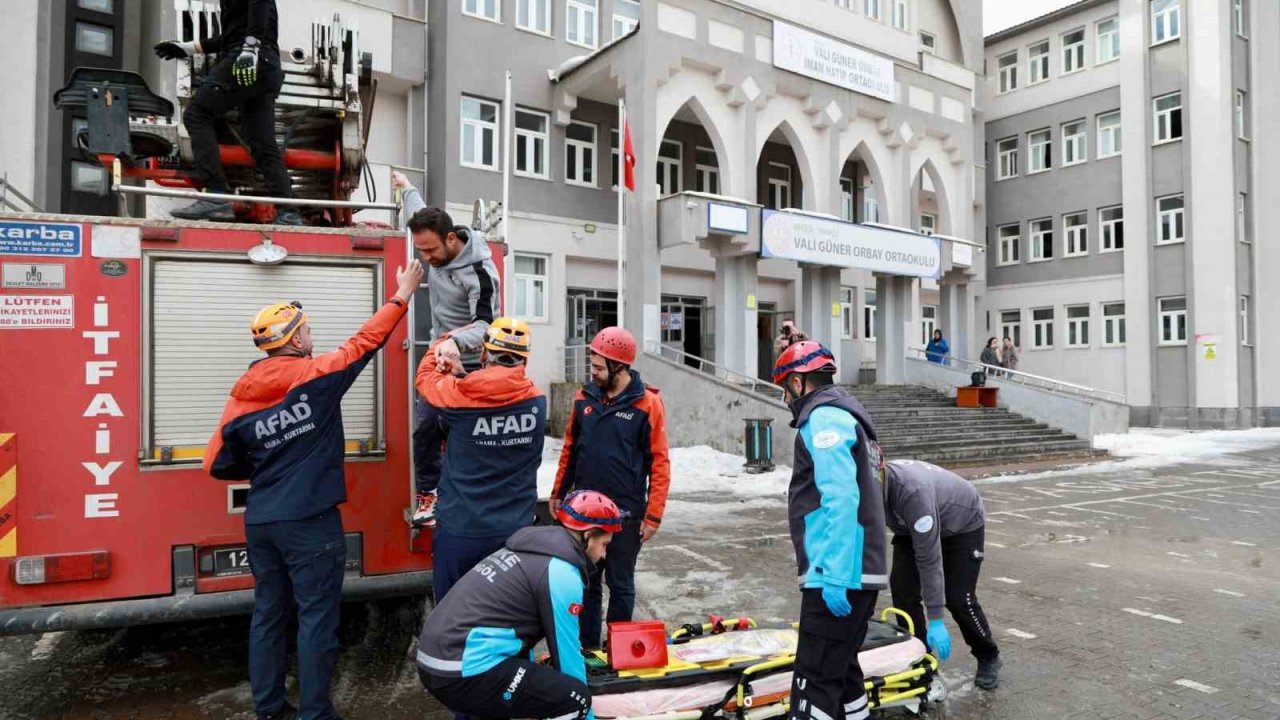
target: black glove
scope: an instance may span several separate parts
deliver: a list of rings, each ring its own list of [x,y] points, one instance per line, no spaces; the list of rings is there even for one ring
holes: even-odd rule
[[[232,74],[239,85],[246,87],[256,84],[259,44],[255,38],[248,37],[233,65]]]
[[[170,60],[187,58],[191,56],[195,53],[195,42],[184,42],[167,40],[159,43],[154,46],[154,50],[157,56],[165,60]]]

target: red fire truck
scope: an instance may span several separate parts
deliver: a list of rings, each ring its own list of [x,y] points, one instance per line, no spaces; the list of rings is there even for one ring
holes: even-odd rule
[[[353,228],[307,229],[47,215],[0,215],[0,249],[4,283],[0,293],[0,617],[0,634],[150,623],[247,612],[252,604],[242,517],[248,485],[214,480],[203,473],[199,462],[234,380],[259,354],[248,336],[248,322],[260,307],[275,301],[300,300],[311,318],[317,351],[335,347],[355,331],[394,288],[394,269],[406,261],[404,233]],[[406,517],[413,495],[410,465],[412,322],[423,333],[428,315],[423,303],[364,372],[343,403],[349,500],[341,509],[348,540],[347,599],[426,592],[429,585],[429,538],[412,536]],[[499,269],[503,246],[493,244]]]

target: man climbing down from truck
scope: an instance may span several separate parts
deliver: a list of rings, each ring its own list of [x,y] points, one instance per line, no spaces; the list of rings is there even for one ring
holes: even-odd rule
[[[475,565],[425,619],[416,657],[420,680],[430,693],[453,712],[486,718],[556,718],[560,720],[593,718],[578,627],[589,567],[604,560],[611,537],[622,529],[621,511],[608,497],[593,491],[578,491],[565,498],[556,516],[562,526],[522,528],[502,547]],[[531,649],[545,638],[550,656],[550,666],[529,660]]]
[[[878,501],[876,430],[865,408],[843,388],[833,384],[837,369],[833,354],[819,342],[803,340],[788,347],[776,361],[772,382],[783,387],[797,433],[788,501],[790,532],[796,552],[802,596],[799,632],[790,705],[791,717],[808,720],[862,720],[870,716],[858,652],[865,638],[878,593],[887,584],[883,503]]]
[[[452,343],[452,333],[446,333],[428,350],[417,370],[416,388],[426,402],[436,409],[449,437],[442,466],[439,513],[432,546],[434,596],[439,603],[454,584],[482,559],[501,548],[514,532],[533,523],[537,500],[537,474],[544,446],[547,403],[544,393],[525,375],[531,344],[530,329],[525,321],[499,317],[488,327],[483,338],[482,368],[458,378],[460,359],[439,354],[442,346]]]
[[[943,608],[947,608],[978,663],[975,685],[986,690],[998,688],[999,651],[975,591],[984,553],[985,513],[982,499],[973,484],[953,472],[928,463],[908,460],[895,460],[882,464],[883,494],[887,524],[892,533],[893,563],[889,580],[894,606],[910,613],[917,636],[944,662],[950,654],[951,640],[943,620]]]
[[[249,560],[255,583],[250,639],[249,669],[255,713],[265,720],[289,720],[299,714],[286,700],[287,630],[296,615],[300,715],[307,720],[329,720],[337,717],[328,694],[339,645],[337,636],[346,547],[338,506],[347,500],[344,467],[345,443],[340,402],[357,378],[389,338],[405,314],[424,272],[416,259],[396,273],[398,290],[358,332],[335,351],[315,356],[308,318],[299,303],[278,303],[262,309],[249,325],[255,345],[268,356],[253,363],[232,389],[221,419],[204,455],[204,470],[219,480],[250,480],[244,518]]]
[[[275,136],[276,118],[275,105],[284,81],[278,44],[278,12],[275,0],[221,0],[221,33],[212,37],[187,41],[165,40],[154,47],[155,54],[165,60],[189,58],[198,53],[220,55],[208,72],[182,117],[191,140],[195,178],[206,192],[228,194],[232,191],[223,172],[217,132],[230,111],[239,110],[241,136],[248,145],[256,166],[263,175],[271,197],[293,198],[292,185]],[[179,219],[233,221],[235,217],[231,202],[202,199],[188,206],[172,210],[171,215]],[[274,223],[282,225],[303,225],[302,219],[295,207],[279,207]]]
[[[620,532],[616,534],[607,560],[593,573],[582,617],[582,646],[592,648],[600,646],[603,585],[608,584],[610,597],[606,618],[609,623],[631,621],[635,602],[635,570],[641,546],[657,533],[663,516],[670,480],[670,467],[663,401],[655,388],[647,387],[633,367],[638,350],[634,337],[620,326],[602,329],[590,343],[591,380],[575,397],[550,503],[553,514],[564,496],[574,490],[597,490],[616,500],[628,518]]]
[[[431,315],[431,337],[433,341],[448,335],[449,342],[438,345],[437,357],[446,360],[459,360],[464,373],[479,369],[482,344],[489,325],[500,313],[501,293],[498,273],[487,243],[465,227],[454,225],[452,218],[443,210],[426,206],[420,193],[402,173],[392,172],[392,184],[403,192],[404,211],[415,247],[428,264],[427,278]],[[445,439],[444,427],[437,409],[420,398],[417,405],[413,437],[416,495],[415,509],[411,521],[415,527],[435,527],[437,491],[441,480],[442,446]]]

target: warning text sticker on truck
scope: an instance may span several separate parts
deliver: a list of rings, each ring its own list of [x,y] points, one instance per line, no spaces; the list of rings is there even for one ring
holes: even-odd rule
[[[74,328],[73,295],[0,295],[0,329],[27,329]]]
[[[0,255],[23,255],[77,257],[82,255],[82,228],[79,224],[12,221],[0,221]]]

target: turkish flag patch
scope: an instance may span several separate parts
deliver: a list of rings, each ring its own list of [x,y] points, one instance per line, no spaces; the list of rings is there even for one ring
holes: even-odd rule
[[[577,616],[581,615],[583,609],[583,605],[578,603],[571,603],[569,607],[569,611],[571,615]]]

